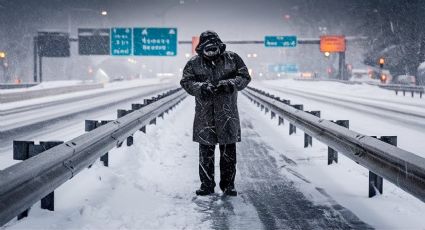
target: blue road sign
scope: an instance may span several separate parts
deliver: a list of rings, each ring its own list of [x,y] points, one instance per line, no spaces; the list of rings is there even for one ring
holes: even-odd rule
[[[269,65],[269,72],[284,73],[295,73],[299,72],[298,67],[296,64],[271,64],[273,65]]]
[[[132,29],[130,28],[112,28],[111,31],[111,55],[118,56],[132,55]]]
[[[177,28],[134,28],[134,55],[147,56],[176,56],[177,52]]]
[[[297,45],[297,37],[295,36],[265,36],[265,38],[264,43],[266,47],[296,47]]]

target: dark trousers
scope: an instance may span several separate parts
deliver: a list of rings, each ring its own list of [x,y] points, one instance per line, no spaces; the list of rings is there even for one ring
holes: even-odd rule
[[[220,181],[219,185],[222,191],[228,188],[234,188],[234,183],[236,171],[236,143],[231,144],[219,145],[220,153]],[[214,155],[215,145],[207,145],[199,144],[199,172],[201,183],[201,189],[212,189],[216,186],[214,179]]]

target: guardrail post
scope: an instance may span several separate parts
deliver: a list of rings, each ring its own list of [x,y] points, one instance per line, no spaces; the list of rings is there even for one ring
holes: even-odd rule
[[[290,122],[289,131],[289,135],[293,135],[291,134],[296,133],[296,126],[291,123]],[[290,105],[293,107],[299,110],[303,110],[303,105],[301,104],[296,104],[294,105]]]
[[[93,130],[101,126],[106,124],[112,120],[103,120],[99,121],[95,120],[85,120],[85,131],[88,132]],[[105,154],[100,157],[100,161],[102,161],[104,166],[107,167],[109,166],[109,161],[108,152],[105,153]],[[90,169],[92,165],[90,165],[89,167]]]
[[[295,126],[291,123],[290,122],[289,131],[289,135],[291,135],[295,133],[296,133],[296,126]]]
[[[304,133],[304,148],[307,148],[308,146],[312,146],[312,137],[310,136],[306,133]],[[321,112],[319,111],[306,111],[306,112],[311,114],[315,116],[320,118],[321,114]]]
[[[266,115],[269,111],[269,108],[267,107],[265,107],[265,113]]]
[[[156,125],[156,118],[154,118],[149,122],[150,126],[151,124]]]
[[[406,91],[404,89],[403,92],[403,96],[405,96]]]
[[[118,109],[117,112],[117,118],[123,117],[124,116],[134,111],[132,108],[132,110],[128,110]],[[127,137],[127,146],[131,146],[133,143],[133,135],[129,135],[131,136]],[[118,143],[117,147],[121,147],[123,143]],[[107,158],[106,159],[107,161]]]
[[[330,147],[328,147],[328,165],[331,165],[333,162],[338,163],[338,152]],[[339,125],[348,129],[349,127],[349,120],[337,120],[335,121],[331,121]]]
[[[420,98],[422,98],[423,92],[421,91],[419,92]]]
[[[41,141],[39,145],[35,145],[33,141],[13,141],[13,160],[26,160],[60,144],[65,143],[62,141]],[[46,209],[50,211],[54,211],[54,191],[41,199],[41,208]],[[29,209],[25,210],[25,211],[18,215],[17,219],[19,220],[28,216]],[[32,191],[27,191],[30,192]]]
[[[288,100],[282,99],[281,102],[287,105],[290,105],[290,100]]]
[[[395,90],[395,94],[398,95],[398,90]]]
[[[271,119],[273,119],[276,115],[274,111],[271,111]]]
[[[132,110],[137,110],[142,108],[147,105],[145,104],[132,104]],[[143,127],[138,130],[141,131],[144,133],[146,133],[146,128],[144,125]],[[168,109],[167,108],[166,113],[168,113]]]
[[[278,126],[281,126],[279,125],[284,124],[284,120],[280,115],[278,118]]]
[[[287,105],[290,105],[290,100],[280,99],[278,96],[277,100]],[[284,126],[284,120],[280,115],[278,118],[278,125],[279,127],[282,123]]]
[[[380,176],[371,171],[369,171],[369,195],[368,193],[369,198],[376,196],[378,191],[381,195],[383,192],[383,178]],[[397,146],[397,136],[382,136],[378,139],[384,142],[392,145]],[[376,136],[372,136],[372,137],[377,138]]]

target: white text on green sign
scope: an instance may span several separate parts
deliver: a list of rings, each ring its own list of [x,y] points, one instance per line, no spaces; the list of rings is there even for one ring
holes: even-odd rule
[[[297,45],[297,37],[295,36],[265,36],[265,38],[264,43],[266,47],[296,47]]]
[[[147,56],[176,56],[177,52],[177,28],[134,28],[133,34],[134,36],[134,55]]]
[[[112,28],[111,31],[111,55],[117,56],[130,55],[132,54],[132,29],[130,28]]]

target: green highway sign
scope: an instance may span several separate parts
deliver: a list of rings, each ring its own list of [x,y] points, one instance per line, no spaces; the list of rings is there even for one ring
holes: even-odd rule
[[[296,64],[273,64],[269,65],[269,72],[282,73],[295,73],[299,72],[298,67]]]
[[[111,55],[116,56],[120,56],[131,55],[132,53],[132,29],[130,28],[112,28],[111,31]]]
[[[134,46],[134,55],[145,56],[176,56],[177,52],[177,28],[133,28]]]
[[[295,36],[265,36],[265,38],[264,43],[266,47],[296,47],[297,45],[297,37]]]

